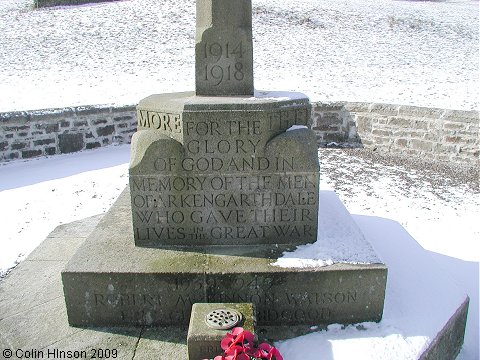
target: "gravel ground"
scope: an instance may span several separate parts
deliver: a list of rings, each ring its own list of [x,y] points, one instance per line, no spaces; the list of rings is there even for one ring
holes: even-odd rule
[[[373,177],[379,177],[396,173],[405,183],[405,187],[416,187],[420,181],[429,183],[436,195],[443,199],[446,187],[459,187],[466,186],[474,193],[480,193],[480,168],[473,166],[424,160],[423,158],[381,152],[358,148],[341,150],[321,149],[319,153],[322,163],[328,170],[328,174],[335,182],[334,190],[342,192],[347,184],[358,182],[366,186]],[[342,165],[343,170],[350,163],[357,163],[361,160],[365,165],[360,172],[351,171],[346,179],[344,173],[334,166],[325,166],[329,164]],[[388,174],[382,174],[377,170],[380,165],[386,169]]]
[[[344,202],[351,213],[388,218],[399,222],[425,249],[466,260],[479,262],[480,258],[478,254],[478,242],[480,238],[480,224],[478,220],[480,205],[479,167],[439,163],[427,161],[417,158],[398,155],[384,154],[365,149],[353,149],[343,150],[321,149],[319,153],[321,161],[321,188],[331,187]],[[455,246],[451,245],[454,238]]]

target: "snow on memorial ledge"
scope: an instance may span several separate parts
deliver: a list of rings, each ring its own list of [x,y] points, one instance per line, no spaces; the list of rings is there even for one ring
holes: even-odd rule
[[[319,198],[318,233],[316,242],[312,244],[298,246],[297,249],[291,252],[284,252],[282,257],[271,265],[287,268],[297,268],[320,267],[332,265],[336,263],[357,264],[377,264],[382,262],[375,252],[371,244],[367,241],[347,210],[338,202],[336,194],[330,191],[320,191]]]

